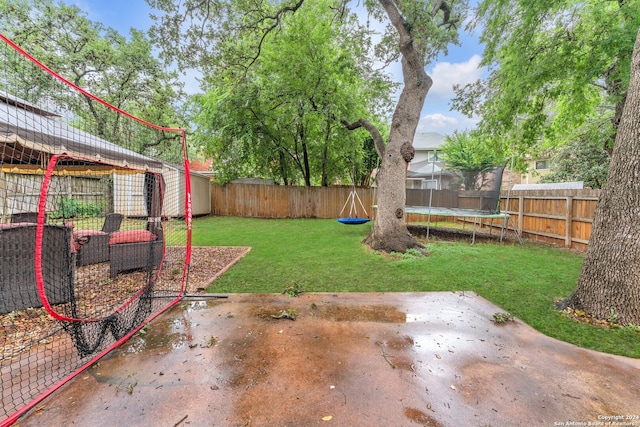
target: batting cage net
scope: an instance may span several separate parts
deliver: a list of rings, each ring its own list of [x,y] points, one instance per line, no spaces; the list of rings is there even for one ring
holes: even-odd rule
[[[146,323],[179,300],[185,288],[190,255],[190,184],[183,130],[153,125],[107,103],[65,80],[0,34],[0,238],[0,393],[1,397],[0,426],[9,425],[57,388],[132,335]],[[162,162],[148,148],[143,155],[141,147],[154,147],[159,140],[172,142],[184,161],[179,165]]]

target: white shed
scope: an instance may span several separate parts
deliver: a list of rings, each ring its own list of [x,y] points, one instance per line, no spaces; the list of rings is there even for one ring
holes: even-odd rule
[[[144,186],[144,176],[136,175],[120,175],[114,175],[114,211],[129,217],[145,217],[146,213],[143,190]],[[163,215],[170,217],[183,217],[185,210],[185,170],[180,166],[164,163],[162,169],[165,187]],[[208,176],[194,172],[190,173],[192,201],[192,216],[207,215],[211,213],[211,201],[210,180]]]

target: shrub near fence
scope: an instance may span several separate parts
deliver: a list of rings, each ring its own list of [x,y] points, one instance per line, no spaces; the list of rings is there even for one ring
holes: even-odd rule
[[[503,192],[501,198],[501,210],[510,214],[512,221],[508,226],[510,230],[517,229],[521,236],[529,239],[582,251],[586,250],[591,231],[591,226],[600,190],[530,190]],[[254,184],[228,184],[223,186],[211,184],[212,215],[266,218],[338,218],[352,187],[348,186],[322,187],[307,187]],[[374,215],[371,208],[375,198],[375,188],[357,188],[358,195],[370,215]],[[495,232],[502,226],[501,221],[485,219],[480,224],[482,228]],[[408,215],[407,222],[427,221],[424,216]],[[460,222],[473,222],[473,218],[456,218]],[[432,217],[431,221],[442,220],[450,221],[454,218],[442,218]],[[348,216],[348,206],[343,216]]]

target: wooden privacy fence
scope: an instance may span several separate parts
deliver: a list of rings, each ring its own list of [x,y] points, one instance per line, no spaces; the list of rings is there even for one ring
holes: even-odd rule
[[[501,209],[511,215],[516,226],[523,237],[582,251],[586,250],[589,240],[595,211],[601,190],[584,189],[582,190],[532,190],[512,191],[509,195],[507,206],[507,195],[503,193],[501,203]]]
[[[586,250],[590,235],[593,218],[600,190],[525,190],[519,191],[503,192],[501,196],[501,210],[510,214],[513,222],[507,225],[511,231],[514,227],[522,237],[582,251]],[[228,184],[223,186],[211,184],[211,211],[213,215],[267,218],[338,218],[352,188],[348,186],[324,187],[306,187],[253,184]],[[370,216],[374,214],[371,209],[375,198],[375,188],[356,188],[357,193]],[[502,225],[500,220],[485,219],[478,223],[482,228],[496,232]],[[474,218],[444,218],[431,217],[432,221],[454,221],[473,224]],[[427,221],[425,216],[407,215],[407,222]],[[461,194],[460,206],[466,206],[472,194]],[[433,191],[432,200],[437,200],[451,195],[439,195],[437,191]],[[349,216],[347,207],[341,216]],[[364,215],[360,210],[358,216]]]
[[[211,212],[215,215],[268,218],[338,218],[341,210],[354,187],[348,186],[318,187],[284,186],[257,184],[231,184],[221,185],[211,184]],[[370,188],[356,188],[357,194],[367,211],[368,216],[372,215],[371,208],[373,204],[374,190]],[[359,209],[357,216],[366,216],[356,201]],[[350,206],[347,206],[342,216],[348,216]]]
[[[501,196],[501,211],[511,214],[511,221],[506,225],[509,230],[516,230],[522,237],[537,241],[582,251],[586,250],[590,237],[594,214],[600,192],[600,190],[584,189],[580,190],[530,190],[512,191],[508,194],[504,191]],[[501,221],[486,219],[478,220],[477,226],[494,234],[502,225]],[[473,223],[475,219],[469,217],[458,219],[458,222]]]

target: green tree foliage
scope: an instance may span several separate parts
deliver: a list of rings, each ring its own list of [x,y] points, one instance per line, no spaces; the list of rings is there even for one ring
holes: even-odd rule
[[[331,22],[340,23],[349,12],[349,4],[362,9],[363,4],[370,17],[387,25],[380,41],[370,53],[365,43],[353,58],[365,58],[374,53],[383,64],[399,59],[402,68],[403,82],[392,116],[386,143],[376,122],[376,118],[359,110],[349,111],[348,115],[336,118],[349,130],[364,129],[369,132],[381,161],[376,180],[379,188],[377,219],[365,243],[377,250],[403,252],[408,248],[417,247],[417,242],[408,234],[404,217],[406,169],[415,152],[412,143],[424,102],[432,83],[424,68],[451,44],[457,42],[458,26],[464,18],[468,5],[468,0],[409,0],[405,1],[385,0],[367,0],[359,3],[347,0],[332,0],[326,4],[334,15]],[[177,62],[180,68],[197,67],[205,76],[215,75],[218,70],[236,68],[232,82],[247,75],[260,58],[270,35],[283,32],[286,17],[313,6],[317,2],[302,0],[290,0],[277,2],[246,0],[211,0],[203,2],[198,0],[147,0],[151,7],[160,11],[150,32],[153,40],[163,47],[162,54],[165,59]],[[361,94],[352,92],[348,95],[357,100]],[[323,111],[323,105],[313,100],[319,111]],[[293,120],[295,116],[285,116],[281,120]],[[280,60],[286,62],[288,58],[280,56]],[[343,109],[335,109],[338,114]]]
[[[609,154],[598,142],[594,143],[593,140],[578,140],[569,142],[558,148],[556,153],[552,158],[552,167],[551,172],[541,177],[540,182],[547,183],[571,181],[583,181],[585,187],[599,189],[605,184],[610,158]]]
[[[474,23],[483,26],[481,41],[486,45],[482,65],[489,67],[489,78],[458,89],[453,107],[467,114],[480,114],[483,118],[479,128],[488,135],[499,135],[513,143],[523,152],[534,146],[543,147],[581,139],[580,129],[586,122],[596,122],[613,130],[610,135],[597,135],[600,145],[610,150],[624,102],[629,81],[630,59],[637,29],[640,24],[640,3],[636,0],[603,1],[560,0],[522,1],[482,0],[478,8],[477,19]]]
[[[603,124],[600,119],[588,121],[575,131],[575,139],[571,139],[556,147],[552,147],[545,152],[545,157],[550,155],[551,171],[541,177],[540,181],[544,183],[575,181],[582,181],[585,187],[597,189],[602,188],[606,180],[610,159],[610,151],[603,146],[602,141],[607,141],[613,131],[611,122],[607,122]]]
[[[465,190],[472,190],[479,189],[488,173],[497,167],[503,166],[505,162],[504,157],[501,153],[495,151],[490,144],[476,132],[459,132],[455,131],[452,136],[447,136],[444,143],[440,148],[443,155],[443,160],[448,169],[461,173],[463,181],[462,184]]]
[[[354,15],[347,14],[337,17],[329,2],[317,1],[295,14],[282,17],[281,31],[267,35],[262,41],[261,54],[247,70],[234,66],[220,67],[205,79],[206,94],[193,98],[199,112],[196,118],[198,141],[216,161],[215,166],[219,179],[224,182],[242,176],[270,177],[285,184],[324,185],[354,180],[354,166],[360,171],[365,155],[366,132],[349,132],[338,119],[349,114],[367,115],[381,122],[389,108],[392,84],[386,76],[374,71],[372,62],[362,55],[362,50],[369,47],[367,33],[360,28]],[[227,46],[230,51],[235,49],[237,41]]]
[[[182,87],[175,72],[167,72],[161,62],[154,57],[152,44],[144,33],[132,29],[128,39],[115,30],[89,20],[86,14],[76,6],[69,6],[49,0],[18,0],[14,2],[0,2],[0,26],[4,34],[47,66],[78,86],[103,99],[109,103],[144,120],[167,127],[184,126],[185,120],[176,112],[183,96]],[[51,81],[26,71],[19,62],[14,69],[22,80],[22,84],[4,89],[35,104],[44,99],[54,99],[61,109],[72,113],[75,125],[106,139],[138,152],[167,160],[181,160],[180,144],[175,137],[156,130],[124,127],[124,121],[104,109],[94,108],[94,102],[83,96],[56,93],[52,90]]]

